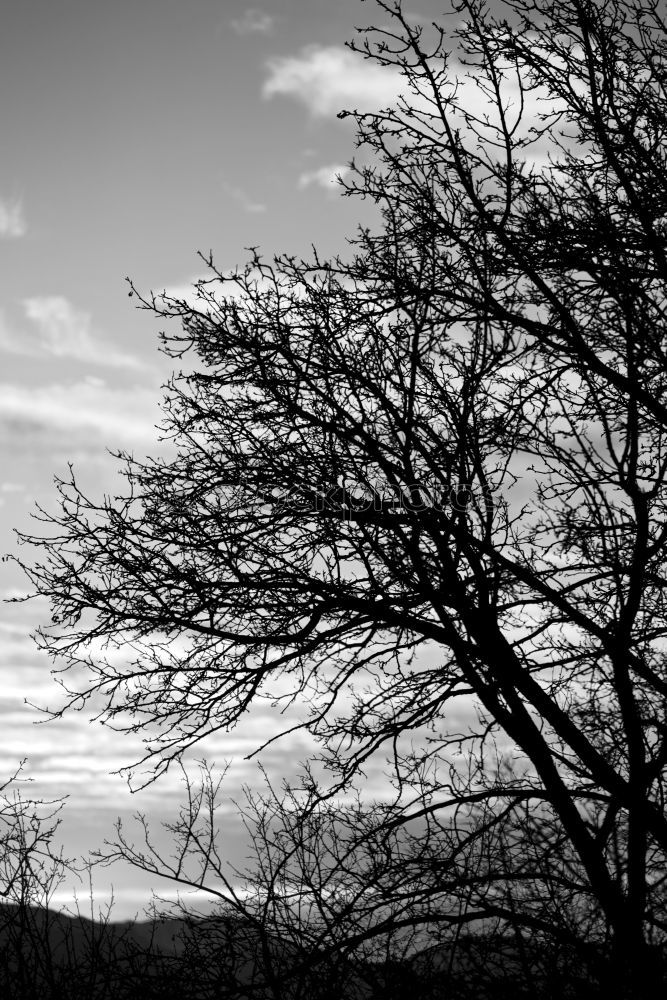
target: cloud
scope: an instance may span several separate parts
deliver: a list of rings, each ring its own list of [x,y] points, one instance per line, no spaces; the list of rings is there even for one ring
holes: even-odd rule
[[[215,304],[220,302],[224,299],[233,299],[239,302],[245,301],[245,294],[242,288],[234,279],[237,269],[233,267],[221,271],[222,281],[217,276],[210,273],[199,274],[183,281],[178,281],[168,285],[158,293],[156,288],[156,298],[163,296],[167,299],[182,300],[191,308],[201,313],[208,313],[215,308]],[[273,287],[271,283],[265,279],[257,278],[257,289],[261,290]],[[243,273],[243,264],[237,270]]]
[[[19,238],[24,236],[27,232],[27,228],[23,212],[23,207],[21,201],[16,199],[12,200],[0,199],[0,238]]]
[[[39,450],[40,443],[48,454],[71,453],[83,443],[100,450],[107,442],[112,446],[140,446],[154,443],[159,435],[154,426],[160,419],[159,403],[161,394],[151,387],[112,388],[100,379],[89,377],[84,380],[68,384],[32,385],[0,384],[0,428],[22,450]]]
[[[241,188],[228,182],[223,179],[221,185],[223,192],[242,207],[244,211],[254,214],[261,213],[266,211],[266,205],[253,199]]]
[[[240,18],[232,19],[230,22],[232,29],[239,35],[243,36],[251,34],[261,34],[266,35],[271,34],[275,26],[275,18],[266,12],[256,8],[249,8]]]
[[[340,188],[339,177],[344,178],[346,174],[350,172],[350,167],[346,165],[336,164],[332,164],[323,166],[314,170],[305,172],[301,174],[298,180],[298,184],[299,188],[305,188],[314,185],[322,188],[329,193],[335,192]]]
[[[374,64],[343,46],[323,46],[311,45],[303,49],[299,55],[290,57],[277,57],[267,62],[268,76],[263,85],[262,94],[267,100],[277,95],[292,97],[302,102],[314,117],[328,117],[344,109],[375,110],[393,103],[401,92],[405,90],[405,82],[400,71]]]
[[[92,332],[90,314],[77,308],[64,296],[36,296],[23,300],[24,314],[31,328],[20,334],[10,330],[0,316],[0,349],[24,356],[46,356],[71,359],[103,366],[139,369],[146,367],[141,361],[133,356],[117,350]]]
[[[188,280],[181,282],[174,283],[165,287],[160,294],[165,296],[166,298],[182,300],[189,306],[194,309],[204,309],[204,304],[199,296],[197,286],[199,282],[207,280],[207,276],[195,275]]]

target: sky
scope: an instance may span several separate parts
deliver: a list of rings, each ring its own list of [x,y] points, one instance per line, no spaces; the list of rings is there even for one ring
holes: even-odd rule
[[[221,271],[245,262],[248,247],[307,254],[313,242],[324,254],[342,251],[361,218],[359,200],[340,198],[334,180],[354,154],[354,129],[335,115],[341,108],[388,103],[396,92],[396,79],[345,50],[356,25],[378,22],[375,4],[358,0],[273,0],[260,7],[235,0],[26,0],[3,7],[0,35],[0,124],[3,154],[0,164],[0,552],[16,552],[13,529],[29,530],[35,502],[54,509],[54,480],[72,462],[84,486],[97,494],[115,489],[118,463],[107,449],[124,448],[141,455],[155,452],[162,386],[172,364],[157,352],[158,321],[128,298],[127,275],[144,291],[183,291],[204,271],[196,251],[212,252]],[[0,778],[8,777],[23,757],[31,795],[68,798],[60,831],[66,855],[81,856],[112,835],[114,819],[142,810],[156,823],[172,818],[181,792],[177,772],[134,794],[118,770],[140,756],[140,741],[104,728],[86,711],[49,722],[35,706],[55,706],[61,699],[48,662],[34,648],[29,632],[47,617],[44,605],[3,602],[0,606]],[[226,787],[230,800],[258,781],[257,763],[243,758],[286,721],[264,706],[238,731],[210,740],[193,755],[231,764]],[[94,874],[97,897],[103,903],[113,887],[117,919],[133,915],[148,901],[152,887],[166,893],[170,886],[118,865]],[[299,734],[274,745],[260,759],[274,779],[295,774],[295,762],[313,752],[306,738]],[[230,805],[220,813],[229,857],[241,861],[248,852],[238,814]],[[0,563],[0,589],[4,598],[21,595],[26,585],[12,562]],[[429,19],[439,12],[435,0],[414,0],[414,17]],[[67,882],[57,898],[70,900],[73,886]],[[381,778],[370,773],[369,788]]]

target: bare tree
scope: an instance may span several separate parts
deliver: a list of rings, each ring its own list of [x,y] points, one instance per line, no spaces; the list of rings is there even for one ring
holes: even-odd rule
[[[246,788],[243,801],[231,804],[243,820],[250,854],[245,864],[231,863],[223,849],[225,804],[221,797],[222,779],[203,761],[197,784],[183,767],[184,799],[175,821],[162,823],[171,837],[169,852],[160,849],[143,813],[135,817],[139,839],[134,838],[119,819],[115,838],[96,854],[97,863],[124,862],[152,875],[170,879],[183,890],[204,890],[215,908],[197,912],[185,896],[170,904],[156,896],[154,913],[183,918],[181,970],[204,997],[221,995],[279,1000],[332,1000],[345,997],[385,1000],[404,995],[400,974],[409,975],[412,953],[424,943],[425,912],[408,905],[395,880],[398,857],[373,813],[359,801],[342,807],[325,802],[307,770],[301,787],[274,789],[265,775],[265,793]],[[381,838],[385,838],[379,858],[375,855]],[[438,922],[433,909],[430,922]],[[402,837],[394,836],[394,848]]]
[[[3,991],[10,990],[17,1000],[25,1000],[53,994],[57,975],[50,931],[54,920],[50,907],[54,894],[69,873],[74,871],[73,861],[64,856],[56,841],[64,799],[46,801],[27,794],[30,779],[26,777],[24,760],[0,788],[0,898],[0,979]]]
[[[491,10],[477,0],[454,3],[449,21],[417,28],[394,0],[378,0],[382,24],[361,36],[360,53],[402,75],[405,95],[381,113],[352,114],[367,166],[359,167],[346,193],[373,200],[383,216],[379,229],[360,231],[348,259],[252,259],[231,277],[215,269],[198,286],[198,303],[139,296],[142,305],[181,324],[162,335],[166,353],[192,362],[168,387],[164,425],[175,446],[168,459],[127,460],[125,495],[97,501],[81,493],[74,477],[61,484],[57,513],[44,513],[43,560],[26,568],[37,594],[51,598],[54,623],[40,634],[45,649],[84,677],[67,702],[71,707],[103,694],[107,719],[147,733],[156,773],[208,733],[232,727],[258,698],[309,702],[308,726],[342,787],[354,781],[371,755],[387,752],[398,792],[389,823],[408,828],[413,808],[437,824],[454,860],[471,822],[495,842],[475,893],[510,926],[557,936],[585,924],[606,956],[606,975],[625,997],[645,997],[661,976],[655,956],[667,932],[664,891],[666,719],[665,580],[667,173],[665,158],[667,29],[658,0],[502,0]],[[410,777],[420,762],[429,778],[428,801],[410,804]],[[424,891],[445,869],[424,865]],[[538,916],[543,897],[554,902],[546,916]],[[128,654],[105,658],[107,643]]]

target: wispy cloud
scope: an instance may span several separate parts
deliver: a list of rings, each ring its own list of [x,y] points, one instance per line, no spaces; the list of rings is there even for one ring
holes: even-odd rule
[[[17,199],[0,199],[0,238],[19,238],[24,236],[27,231],[22,202]]]
[[[200,275],[196,275],[187,280],[167,285],[161,292],[166,298],[182,300],[190,307],[196,309],[203,309],[205,305],[199,297],[197,286],[200,281],[207,280]]]
[[[220,281],[209,273],[194,276],[184,281],[175,282],[168,285],[158,293],[156,288],[156,295],[171,299],[182,300],[191,308],[203,313],[208,313],[213,307],[215,302],[219,302],[225,299],[235,299],[241,302],[245,297],[243,290],[233,279],[236,272],[236,268],[223,269],[221,274],[224,281]],[[268,288],[270,283],[258,278],[258,289]]]
[[[118,351],[100,338],[93,336],[90,314],[76,308],[63,296],[27,298],[24,303],[26,317],[35,324],[40,338],[40,343],[44,350],[56,357],[67,357],[108,366],[137,368],[142,367],[142,363],[132,356]]]
[[[274,30],[275,24],[275,18],[271,15],[264,11],[256,8],[250,8],[239,18],[232,19],[230,22],[232,29],[238,34],[242,36],[253,34],[259,34],[268,35]]]
[[[0,349],[24,356],[45,356],[80,361],[102,366],[137,369],[145,368],[143,362],[131,355],[116,349],[93,331],[90,314],[77,308],[64,296],[36,296],[24,300],[22,304],[29,327],[21,331],[12,330],[0,316]]]
[[[314,185],[320,187],[329,193],[336,193],[339,188],[339,178],[344,178],[346,174],[350,172],[350,167],[342,164],[333,164],[320,167],[311,171],[307,171],[301,174],[298,180],[298,186],[302,189]]]
[[[295,55],[270,59],[266,65],[267,72],[262,88],[262,95],[266,99],[282,96],[300,101],[315,118],[330,118],[343,109],[370,113],[396,105],[398,99],[403,96],[409,106],[428,116],[436,113],[428,79],[423,77],[417,81],[419,93],[414,92],[399,68],[381,66],[342,46],[308,45]],[[477,134],[499,142],[501,122],[498,106],[479,85],[478,77],[453,60],[451,76],[440,87],[440,97],[448,101],[447,114],[451,125],[472,142],[477,142]],[[522,94],[508,62],[506,67],[507,75],[502,84],[503,113],[512,128],[521,114],[521,125],[516,135],[526,136],[536,117],[546,111],[545,95],[537,89]],[[545,142],[538,142],[524,152],[526,162],[542,165],[547,160]],[[477,120],[476,131],[471,126],[470,114]],[[561,109],[550,101],[553,114]]]
[[[109,387],[102,379],[89,377],[81,381],[67,384],[33,385],[0,384],[0,434],[11,440],[22,450],[52,454],[71,453],[84,447],[102,449],[106,446],[144,446],[155,443],[158,433],[154,428],[161,415],[158,407],[160,395],[156,388],[131,386],[124,388]]]
[[[302,102],[314,117],[328,117],[344,109],[374,110],[394,102],[401,91],[405,89],[405,81],[399,71],[373,64],[343,46],[322,46],[312,45],[304,48],[298,56],[272,58],[267,64],[268,74],[261,91],[266,99],[278,95],[292,97]]]
[[[222,179],[221,184],[222,189],[225,194],[242,207],[244,211],[253,214],[261,213],[266,211],[266,205],[253,199],[250,195],[240,187]]]

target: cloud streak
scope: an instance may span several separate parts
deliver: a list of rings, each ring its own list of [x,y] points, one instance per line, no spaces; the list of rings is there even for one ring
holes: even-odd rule
[[[103,366],[137,368],[145,367],[138,359],[116,349],[93,333],[90,314],[77,308],[64,296],[38,296],[25,299],[23,303],[26,318],[32,323],[37,334],[37,346],[40,352],[58,358],[68,358]]]
[[[242,17],[233,19],[230,22],[231,26],[235,33],[241,36],[245,36],[255,34],[267,35],[273,32],[275,25],[275,18],[266,12],[256,8],[249,8]]]
[[[22,304],[27,326],[20,331],[11,329],[0,315],[0,350],[13,354],[29,357],[47,357],[72,360],[99,366],[140,370],[147,366],[133,355],[118,350],[94,332],[90,314],[75,307],[65,296],[36,296],[25,299]]]
[[[251,214],[256,214],[266,212],[266,205],[253,199],[241,188],[222,179],[221,184],[222,190],[228,197],[241,206],[243,210]]]
[[[340,189],[339,178],[344,178],[350,171],[350,167],[342,164],[331,164],[300,174],[298,181],[298,187],[302,189],[312,186],[316,186],[323,189],[328,193],[338,193]]]
[[[11,239],[21,238],[26,234],[27,229],[21,201],[17,199],[0,199],[0,238]]]
[[[72,384],[56,384],[37,386],[24,386],[6,383],[0,385],[0,424],[23,448],[39,448],[40,443],[59,452],[72,448],[79,438],[88,440],[100,447],[102,438],[112,445],[144,445],[154,443],[157,437],[155,426],[161,415],[158,407],[159,397],[154,388],[129,387],[120,389],[108,387],[102,380],[90,377]]]

